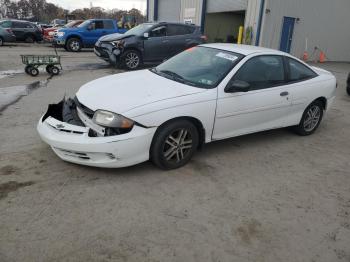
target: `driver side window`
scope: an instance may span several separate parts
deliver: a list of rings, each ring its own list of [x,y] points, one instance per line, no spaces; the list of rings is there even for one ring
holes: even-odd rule
[[[162,37],[166,36],[166,26],[159,26],[161,27],[157,27],[150,31],[150,32],[149,36],[152,37]]]
[[[282,56],[274,55],[263,55],[261,56],[253,57],[244,64],[238,71],[233,78],[233,80],[238,80],[246,82],[250,84],[250,90],[256,90],[269,88],[277,86],[285,83],[285,72],[283,60]]]

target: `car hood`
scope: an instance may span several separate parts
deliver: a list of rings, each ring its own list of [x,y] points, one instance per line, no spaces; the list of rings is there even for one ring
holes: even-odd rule
[[[124,39],[129,38],[135,36],[133,35],[126,35],[118,33],[113,33],[115,34],[111,34],[103,36],[100,39],[99,37],[99,41],[108,42]]]
[[[98,109],[102,109],[121,114],[130,110],[153,103],[178,97],[190,95],[207,91],[204,89],[185,85],[163,77],[156,74],[148,70],[137,71],[117,74],[101,78],[88,83],[82,86],[79,90],[76,95],[80,103],[94,111]]]

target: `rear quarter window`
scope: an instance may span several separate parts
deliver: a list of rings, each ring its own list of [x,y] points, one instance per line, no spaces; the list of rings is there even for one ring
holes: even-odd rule
[[[104,23],[104,29],[114,29],[114,27],[113,22],[109,20],[106,20],[102,23]]]
[[[297,81],[301,81],[313,78],[317,76],[317,74],[312,70],[306,66],[296,60],[291,58],[287,58],[287,62],[289,69],[289,81],[292,82]]]
[[[193,26],[179,25],[168,25],[168,36],[184,35],[188,34],[192,34],[194,32],[195,28]]]

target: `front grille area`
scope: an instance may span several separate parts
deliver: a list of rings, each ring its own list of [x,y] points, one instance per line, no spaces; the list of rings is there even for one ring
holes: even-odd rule
[[[86,105],[81,104],[77,98],[76,96],[74,99],[74,101],[77,107],[83,111],[85,115],[86,115],[91,119],[93,118],[94,112],[94,111],[85,106]]]
[[[53,146],[54,151],[61,157],[65,159],[76,160],[92,162],[102,162],[100,161],[107,162],[112,162],[117,160],[117,158],[114,154],[110,153],[86,152],[81,152],[54,147]]]

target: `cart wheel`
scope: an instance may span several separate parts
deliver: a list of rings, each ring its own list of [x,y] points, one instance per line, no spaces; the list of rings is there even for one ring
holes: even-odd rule
[[[37,68],[33,67],[29,68],[31,69],[28,69],[31,76],[37,76],[39,74],[39,70]]]
[[[48,74],[52,74],[51,70],[52,70],[53,65],[47,65],[46,67],[46,71]]]
[[[58,75],[60,73],[60,69],[57,67],[56,66],[52,66],[51,69],[51,74],[54,75]]]
[[[25,70],[26,74],[30,74],[30,69],[33,67],[29,65],[28,64],[25,68]]]

